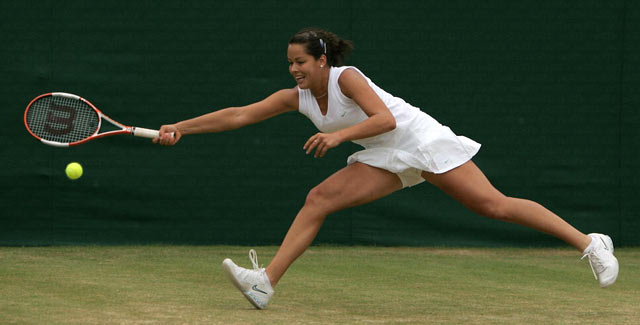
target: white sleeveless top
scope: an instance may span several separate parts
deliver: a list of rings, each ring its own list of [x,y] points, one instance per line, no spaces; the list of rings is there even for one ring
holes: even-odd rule
[[[359,70],[357,68],[349,66],[331,67],[328,82],[328,106],[326,115],[322,115],[318,104],[315,98],[309,89],[302,89],[298,88],[299,100],[299,111],[310,119],[321,132],[328,133],[334,132],[357,124],[367,119],[368,117],[355,101],[343,94],[339,85],[338,80],[343,71],[347,69],[352,69],[358,72],[365,78],[369,85],[389,109],[395,118],[397,126],[405,124],[411,121],[420,113],[419,109],[407,103],[402,99],[391,95],[376,85]],[[366,148],[379,144],[392,138],[394,131],[376,136],[352,141]]]
[[[463,136],[457,136],[447,127],[442,125],[430,116],[399,98],[391,95],[376,85],[355,67],[345,66],[341,67],[331,67],[328,82],[328,99],[327,114],[323,116],[315,98],[309,89],[298,89],[299,101],[299,111],[310,119],[322,133],[331,133],[355,125],[369,118],[357,103],[343,94],[338,83],[341,73],[347,69],[353,69],[362,75],[374,91],[389,109],[396,121],[396,129],[376,136],[352,141],[366,148],[355,153],[348,158],[348,164],[360,162],[398,174],[404,186],[412,186],[424,181],[420,175],[422,171],[437,173],[443,173],[461,165],[471,159],[479,150],[480,144]]]

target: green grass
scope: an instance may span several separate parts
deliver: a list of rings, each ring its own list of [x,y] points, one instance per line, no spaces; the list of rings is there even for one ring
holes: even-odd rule
[[[580,261],[578,252],[567,249],[464,249],[351,247],[312,247],[293,266],[282,280],[268,309],[256,311],[224,277],[219,266],[224,257],[231,257],[238,264],[249,267],[246,247],[137,246],[131,247],[90,247],[0,248],[0,323],[39,324],[285,324],[293,323],[324,324],[404,323],[561,324],[596,323],[619,324],[637,324],[640,317],[640,249],[631,248],[615,250],[622,267],[618,282],[610,288],[599,289],[586,260]],[[261,247],[257,249],[261,263],[268,263],[275,253],[276,247]]]

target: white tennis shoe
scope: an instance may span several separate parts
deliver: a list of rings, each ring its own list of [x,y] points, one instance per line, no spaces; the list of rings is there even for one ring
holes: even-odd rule
[[[610,286],[616,281],[619,270],[619,266],[617,258],[613,255],[614,249],[612,241],[610,237],[602,234],[593,233],[588,235],[592,238],[591,244],[584,250],[582,260],[587,256],[594,276],[602,288]]]
[[[252,248],[249,252],[249,257],[253,265],[253,270],[237,266],[233,261],[227,258],[222,263],[223,269],[230,280],[234,285],[247,299],[252,304],[259,309],[265,309],[274,292],[269,279],[264,268],[259,268],[258,265],[257,254]]]

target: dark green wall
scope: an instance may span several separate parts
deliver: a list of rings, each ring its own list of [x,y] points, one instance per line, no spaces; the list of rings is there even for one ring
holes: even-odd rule
[[[484,144],[475,161],[503,193],[539,201],[585,232],[610,233],[618,245],[640,245],[639,199],[640,182],[636,171],[639,165],[640,5],[637,1],[496,1],[41,1],[0,1],[0,115],[5,129],[0,134],[1,169],[0,238],[1,245],[166,243],[187,244],[279,244],[310,188],[341,167],[358,146],[345,143],[321,160],[304,156],[301,146],[315,131],[311,123],[298,113],[287,114],[254,126],[222,134],[185,137],[178,147],[168,148],[151,145],[146,140],[123,136],[107,138],[70,149],[45,147],[27,134],[22,122],[24,108],[33,97],[49,91],[65,91],[84,96],[118,121],[153,128],[221,108],[252,103],[279,89],[296,85],[287,72],[285,51],[288,38],[303,26],[322,26],[354,41],[356,49],[347,63],[358,66],[381,87],[419,107],[456,131]],[[318,243],[403,245],[560,245],[560,241],[532,230],[476,216],[425,183],[366,206],[341,212],[329,217],[318,238]],[[86,174],[76,182],[67,180],[62,169],[72,160],[84,164]]]

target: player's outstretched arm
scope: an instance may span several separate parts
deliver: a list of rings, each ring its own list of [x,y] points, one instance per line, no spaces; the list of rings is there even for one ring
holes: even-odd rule
[[[293,111],[298,109],[298,97],[297,88],[279,90],[261,101],[246,106],[225,108],[197,117],[191,119],[168,125],[164,125],[160,128],[159,137],[153,140],[155,143],[159,143],[163,145],[173,145],[179,141],[182,136],[187,134],[214,133],[237,129],[248,125],[257,123],[267,119],[289,111]],[[170,136],[173,132],[176,136]]]

